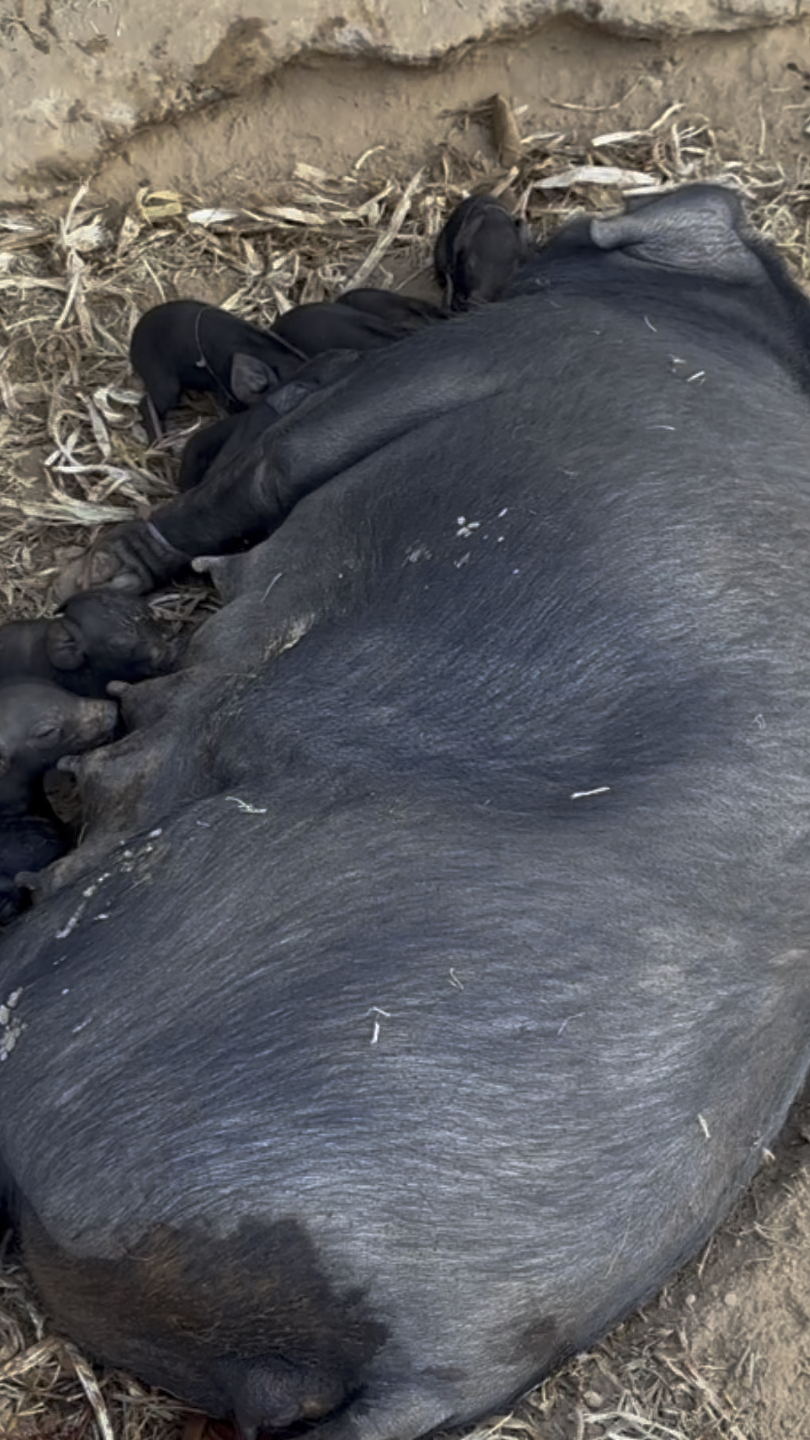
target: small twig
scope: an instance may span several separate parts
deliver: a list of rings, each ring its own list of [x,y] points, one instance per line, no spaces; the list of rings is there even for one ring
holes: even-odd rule
[[[618,109],[624,104],[641,82],[642,77],[638,76],[623,97],[618,101],[608,104],[594,106],[558,100],[548,95],[543,97],[548,103],[558,108],[595,113]]]
[[[388,228],[376,241],[369,254],[350,278],[346,288],[353,288],[362,284],[375,269],[399,232],[409,211],[412,199],[422,180],[424,170],[420,168],[407,185],[401,199],[395,209]]]

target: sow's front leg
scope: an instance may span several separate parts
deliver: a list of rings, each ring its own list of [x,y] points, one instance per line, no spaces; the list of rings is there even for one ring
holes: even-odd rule
[[[200,485],[156,510],[148,521],[136,521],[109,532],[83,557],[73,588],[106,585],[141,594],[165,582],[194,557],[226,553],[240,542],[254,542],[272,532],[300,500],[410,431],[497,393],[500,387],[486,335],[478,335],[471,320],[417,334],[381,356],[357,362],[346,376],[315,394],[276,423],[226,465],[215,462]]]

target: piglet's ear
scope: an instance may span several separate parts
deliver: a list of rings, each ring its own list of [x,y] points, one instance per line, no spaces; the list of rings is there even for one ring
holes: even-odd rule
[[[276,371],[264,362],[246,354],[238,353],[233,356],[230,377],[230,390],[235,399],[247,406],[252,406],[269,390],[278,386],[278,377]]]
[[[51,664],[58,670],[72,671],[81,667],[85,660],[85,651],[80,632],[72,627],[62,618],[56,618],[49,625],[46,634],[46,653]]]

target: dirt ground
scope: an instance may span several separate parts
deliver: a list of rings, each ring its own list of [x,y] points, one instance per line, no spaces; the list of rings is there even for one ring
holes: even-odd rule
[[[85,543],[95,522],[135,512],[164,494],[171,450],[149,460],[134,424],[124,341],[138,311],[163,296],[194,294],[233,305],[254,320],[272,320],[276,304],[330,293],[393,222],[391,206],[420,166],[428,188],[414,191],[414,227],[392,238],[370,283],[427,282],[425,266],[442,213],[467,187],[503,189],[540,232],[567,206],[616,203],[617,185],[584,178],[550,187],[546,181],[583,164],[652,169],[660,180],[737,174],[756,215],[806,281],[810,273],[810,25],[671,41],[628,41],[562,23],[522,40],[494,44],[438,69],[411,71],[321,60],[289,67],[272,82],[181,124],[141,134],[95,174],[84,209],[107,202],[103,217],[119,248],[143,247],[136,289],[98,292],[96,316],[112,343],[84,374],[77,338],[73,398],[101,384],[114,387],[108,421],[119,478],[114,484],[99,462],[80,494],[75,470],[47,455],[59,427],[47,386],[0,360],[0,466],[7,495],[6,540],[15,550],[2,581],[9,614],[46,608],[50,582],[66,550]],[[706,1250],[639,1315],[524,1400],[510,1417],[497,1417],[474,1434],[550,1440],[805,1440],[810,1433],[810,1090],[796,1105],[776,1152]],[[102,1378],[103,1403],[96,1403],[90,1369],[68,1350],[47,1349],[49,1332],[12,1257],[0,1271],[0,1434],[28,1439],[83,1440],[83,1436],[200,1440],[203,1426],[162,1401],[147,1409],[142,1390],[119,1377]],[[354,196],[363,177],[394,180],[393,197],[367,213],[352,198],[346,264],[335,259],[333,239],[309,235],[301,176],[314,187],[318,174],[345,179],[330,193]],[[59,286],[59,307],[72,281],[69,244],[61,276],[46,257],[14,272],[14,251],[0,238],[0,315],[9,347],[33,286]],[[196,205],[250,207],[259,229],[183,230],[178,216]],[[497,149],[489,113],[476,108],[496,91],[508,97],[523,140],[521,157]],[[61,176],[61,193],[28,220],[33,225],[64,220],[78,177]],[[76,1398],[47,1401],[41,1366],[63,1366]],[[296,235],[296,261],[273,261],[280,226]],[[92,439],[58,443],[55,453],[77,455]],[[35,428],[49,411],[41,439]]]
[[[318,57],[286,67],[270,82],[172,127],[144,132],[105,165],[98,176],[99,193],[127,200],[137,184],[168,185],[224,200],[260,194],[269,177],[284,178],[300,160],[336,174],[373,146],[384,145],[392,169],[414,169],[437,142],[450,140],[471,152],[489,150],[486,135],[475,125],[461,138],[454,120],[456,112],[498,91],[506,96],[517,111],[522,135],[563,131],[572,137],[599,134],[592,121],[603,116],[602,131],[646,129],[672,102],[681,105],[693,121],[701,117],[712,125],[719,145],[741,158],[766,157],[787,167],[803,166],[810,149],[803,127],[810,113],[810,29],[807,24],[722,35],[703,35],[675,40],[629,40],[557,21],[521,40],[496,42],[440,67],[408,70]],[[226,83],[232,59],[224,45],[212,70],[211,83]]]

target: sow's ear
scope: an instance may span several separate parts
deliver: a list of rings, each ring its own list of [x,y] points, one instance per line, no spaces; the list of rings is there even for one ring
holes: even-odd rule
[[[625,249],[634,258],[664,268],[703,275],[732,283],[757,283],[765,279],[765,271],[756,254],[745,241],[746,224],[739,198],[724,187],[697,185],[656,198],[642,197],[622,215],[594,219],[589,226],[592,242],[602,250]]]
[[[264,362],[245,353],[235,353],[232,362],[230,376],[230,389],[235,399],[247,406],[252,406],[269,390],[277,387],[279,382],[277,372]]]

